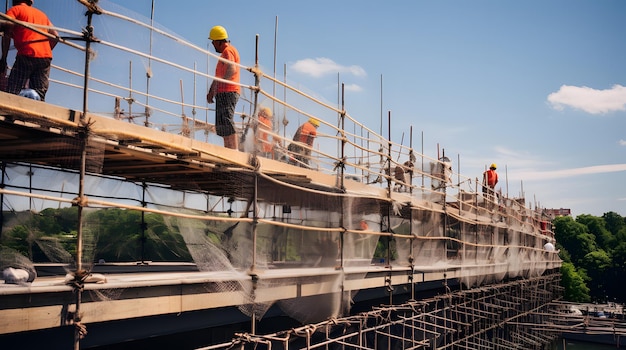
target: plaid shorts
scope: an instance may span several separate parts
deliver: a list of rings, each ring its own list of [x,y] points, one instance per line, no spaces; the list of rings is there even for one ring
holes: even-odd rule
[[[234,122],[235,108],[239,98],[239,94],[235,92],[224,92],[216,94],[215,101],[216,99],[216,120],[215,124],[216,128],[216,132],[218,136],[230,136],[236,132]]]
[[[14,94],[19,94],[22,89],[27,87],[36,91],[40,96],[42,101],[45,101],[45,96],[49,86],[49,77],[52,58],[35,58],[26,56],[18,55],[11,70],[8,81],[7,92]]]

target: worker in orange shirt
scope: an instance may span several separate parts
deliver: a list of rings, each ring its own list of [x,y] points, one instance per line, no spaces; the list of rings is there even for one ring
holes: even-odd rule
[[[0,74],[5,75],[7,68],[7,58],[10,45],[12,39],[17,50],[16,57],[8,79],[7,92],[14,94],[19,94],[27,87],[38,94],[33,98],[44,101],[49,85],[49,79],[52,57],[52,50],[59,41],[55,38],[50,38],[23,26],[8,21],[3,25],[4,33],[2,40],[2,55],[0,59]],[[58,32],[52,28],[52,24],[45,13],[33,7],[33,0],[13,0],[11,8],[5,13],[8,17],[37,26],[44,26],[49,28],[40,30],[58,38]]]
[[[496,171],[497,167],[495,163],[492,163],[487,171],[483,172],[483,191],[484,195],[493,201],[495,201],[495,187],[498,182],[498,175]]]
[[[221,54],[221,59],[217,63],[215,72],[215,76],[223,80],[213,80],[207,95],[207,103],[216,103],[216,120],[215,125],[217,135],[222,137],[224,142],[224,147],[234,149],[238,149],[238,140],[234,120],[235,108],[241,93],[240,80],[240,70],[239,66],[240,60],[239,54],[237,50],[230,42],[226,29],[221,26],[215,26],[210,30],[209,39],[212,41],[215,51]]]
[[[317,135],[317,129],[321,122],[315,118],[309,118],[309,120],[301,125],[297,130],[293,138],[293,142],[289,143],[288,150],[290,152],[289,163],[303,167],[308,167],[311,154],[311,148]]]
[[[260,143],[260,151],[263,156],[269,158],[273,159],[274,145],[276,141],[270,134],[272,130],[273,126],[273,115],[271,109],[268,107],[262,107],[258,113],[258,136],[257,138]]]

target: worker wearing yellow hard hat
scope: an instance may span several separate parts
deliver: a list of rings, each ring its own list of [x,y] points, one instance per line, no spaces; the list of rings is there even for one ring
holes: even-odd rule
[[[293,142],[289,144],[288,149],[290,153],[289,162],[303,167],[308,167],[309,161],[314,140],[317,135],[317,129],[320,125],[320,120],[311,116],[308,121],[299,126],[293,138]]]
[[[215,126],[217,135],[222,137],[224,141],[224,147],[234,149],[238,149],[238,141],[234,121],[235,108],[241,93],[240,80],[240,59],[238,51],[230,42],[226,29],[219,25],[211,28],[209,34],[209,38],[212,42],[215,51],[221,54],[220,59],[216,64],[215,77],[221,80],[214,79],[207,94],[207,103],[216,103],[215,114]]]
[[[276,140],[270,140],[269,132],[271,132],[273,127],[272,119],[273,115],[272,110],[268,107],[264,106],[259,109],[258,116],[258,140],[260,143],[260,150],[263,156],[270,158],[273,158],[273,148]]]
[[[222,40],[226,40],[228,39],[228,35],[226,29],[222,26],[217,25],[212,28],[211,29],[209,35],[209,39],[213,41]]]
[[[312,117],[310,118],[309,118],[308,122],[317,128],[318,126],[319,128],[320,122],[318,119]]]
[[[495,201],[495,187],[498,182],[498,175],[496,171],[497,167],[496,163],[492,163],[487,171],[483,172],[483,193],[489,200]]]

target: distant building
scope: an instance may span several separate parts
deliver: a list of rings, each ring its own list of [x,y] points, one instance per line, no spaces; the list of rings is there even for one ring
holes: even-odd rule
[[[571,216],[571,209],[560,208],[558,209],[546,209],[543,211],[553,219],[557,217],[564,216]]]

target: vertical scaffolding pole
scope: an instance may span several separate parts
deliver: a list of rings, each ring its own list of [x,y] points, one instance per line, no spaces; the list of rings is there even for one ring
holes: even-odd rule
[[[146,264],[145,261],[146,260],[145,255],[145,251],[146,235],[147,225],[145,219],[145,211],[141,210],[141,224],[140,222],[141,237],[141,265]],[[147,183],[142,182],[142,199],[141,203],[143,208],[147,208],[146,195]]]
[[[89,126],[85,120],[88,109],[88,102],[91,46],[91,42],[94,41],[92,21],[93,15],[102,13],[94,0],[88,1],[82,1],[82,3],[88,7],[87,16],[87,25],[83,33],[83,39],[86,43],[85,50],[84,84],[83,91],[83,108],[81,118],[81,123],[84,127],[80,134],[81,148],[80,170],[78,196],[75,202],[78,208],[78,216],[76,246],[76,270],[74,276],[74,286],[76,297],[76,309],[73,317],[73,321],[75,326],[74,339],[74,350],[80,350],[80,341],[86,333],[86,329],[81,322],[81,312],[82,292],[86,273],[83,268],[82,262],[83,254],[83,211],[85,203],[84,194],[86,166],[88,131]]]
[[[346,162],[345,155],[346,138],[345,127],[345,88],[344,84],[341,84],[341,102],[340,125],[342,135],[341,140],[340,160],[337,166],[338,166],[339,187],[342,192],[345,192],[345,186],[344,182],[345,178],[345,166]],[[339,235],[339,243],[340,263],[339,268],[343,272],[344,264],[345,234],[347,230],[345,220],[345,212],[350,209],[346,204],[349,199],[343,195],[341,199],[342,203],[342,209],[340,213],[340,224],[342,229]],[[348,310],[349,306],[344,305],[344,299],[345,287],[342,280],[341,287],[341,297],[340,301],[341,305],[341,310]]]
[[[389,294],[389,303],[392,304],[393,289],[391,275],[391,258],[392,256],[391,251],[392,233],[391,226],[392,204],[389,202],[387,212],[387,231],[388,235],[386,236],[387,242],[387,258],[386,265],[388,269],[388,276],[386,280],[386,284],[387,290]],[[387,178],[387,184],[388,196],[391,200],[392,190],[391,170],[392,160],[392,154],[391,150],[392,146],[391,137],[391,110],[388,113],[388,142],[387,167],[384,171],[386,172]]]
[[[4,204],[4,193],[0,193],[0,241],[2,238],[3,227],[4,221],[4,214],[3,216],[4,210],[3,208]],[[1,171],[0,188],[5,188],[6,166],[6,164],[3,160],[1,163]]]
[[[252,283],[252,301],[255,302],[255,290],[256,292],[259,277],[256,271],[257,258],[258,228],[258,184],[259,164],[257,147],[254,147],[250,160],[255,169],[253,180],[253,194],[249,204],[252,204],[253,217],[252,226],[252,262],[249,273]],[[260,89],[260,79],[258,66],[259,46],[259,36],[257,33],[255,43],[255,78],[254,105],[253,116],[257,115],[258,96]],[[256,312],[253,306],[251,316],[251,333],[256,334]],[[258,118],[253,118],[253,134],[255,139],[258,131]],[[244,215],[248,215],[248,206]]]
[[[149,127],[150,125],[149,119],[150,115],[149,107],[150,87],[150,80],[152,76],[152,69],[151,62],[152,62],[151,58],[153,51],[153,33],[154,17],[155,7],[154,0],[152,0],[151,5],[150,27],[149,46],[149,52],[148,65],[146,73],[146,90],[145,113],[144,126]],[[194,65],[194,76],[196,71]]]

